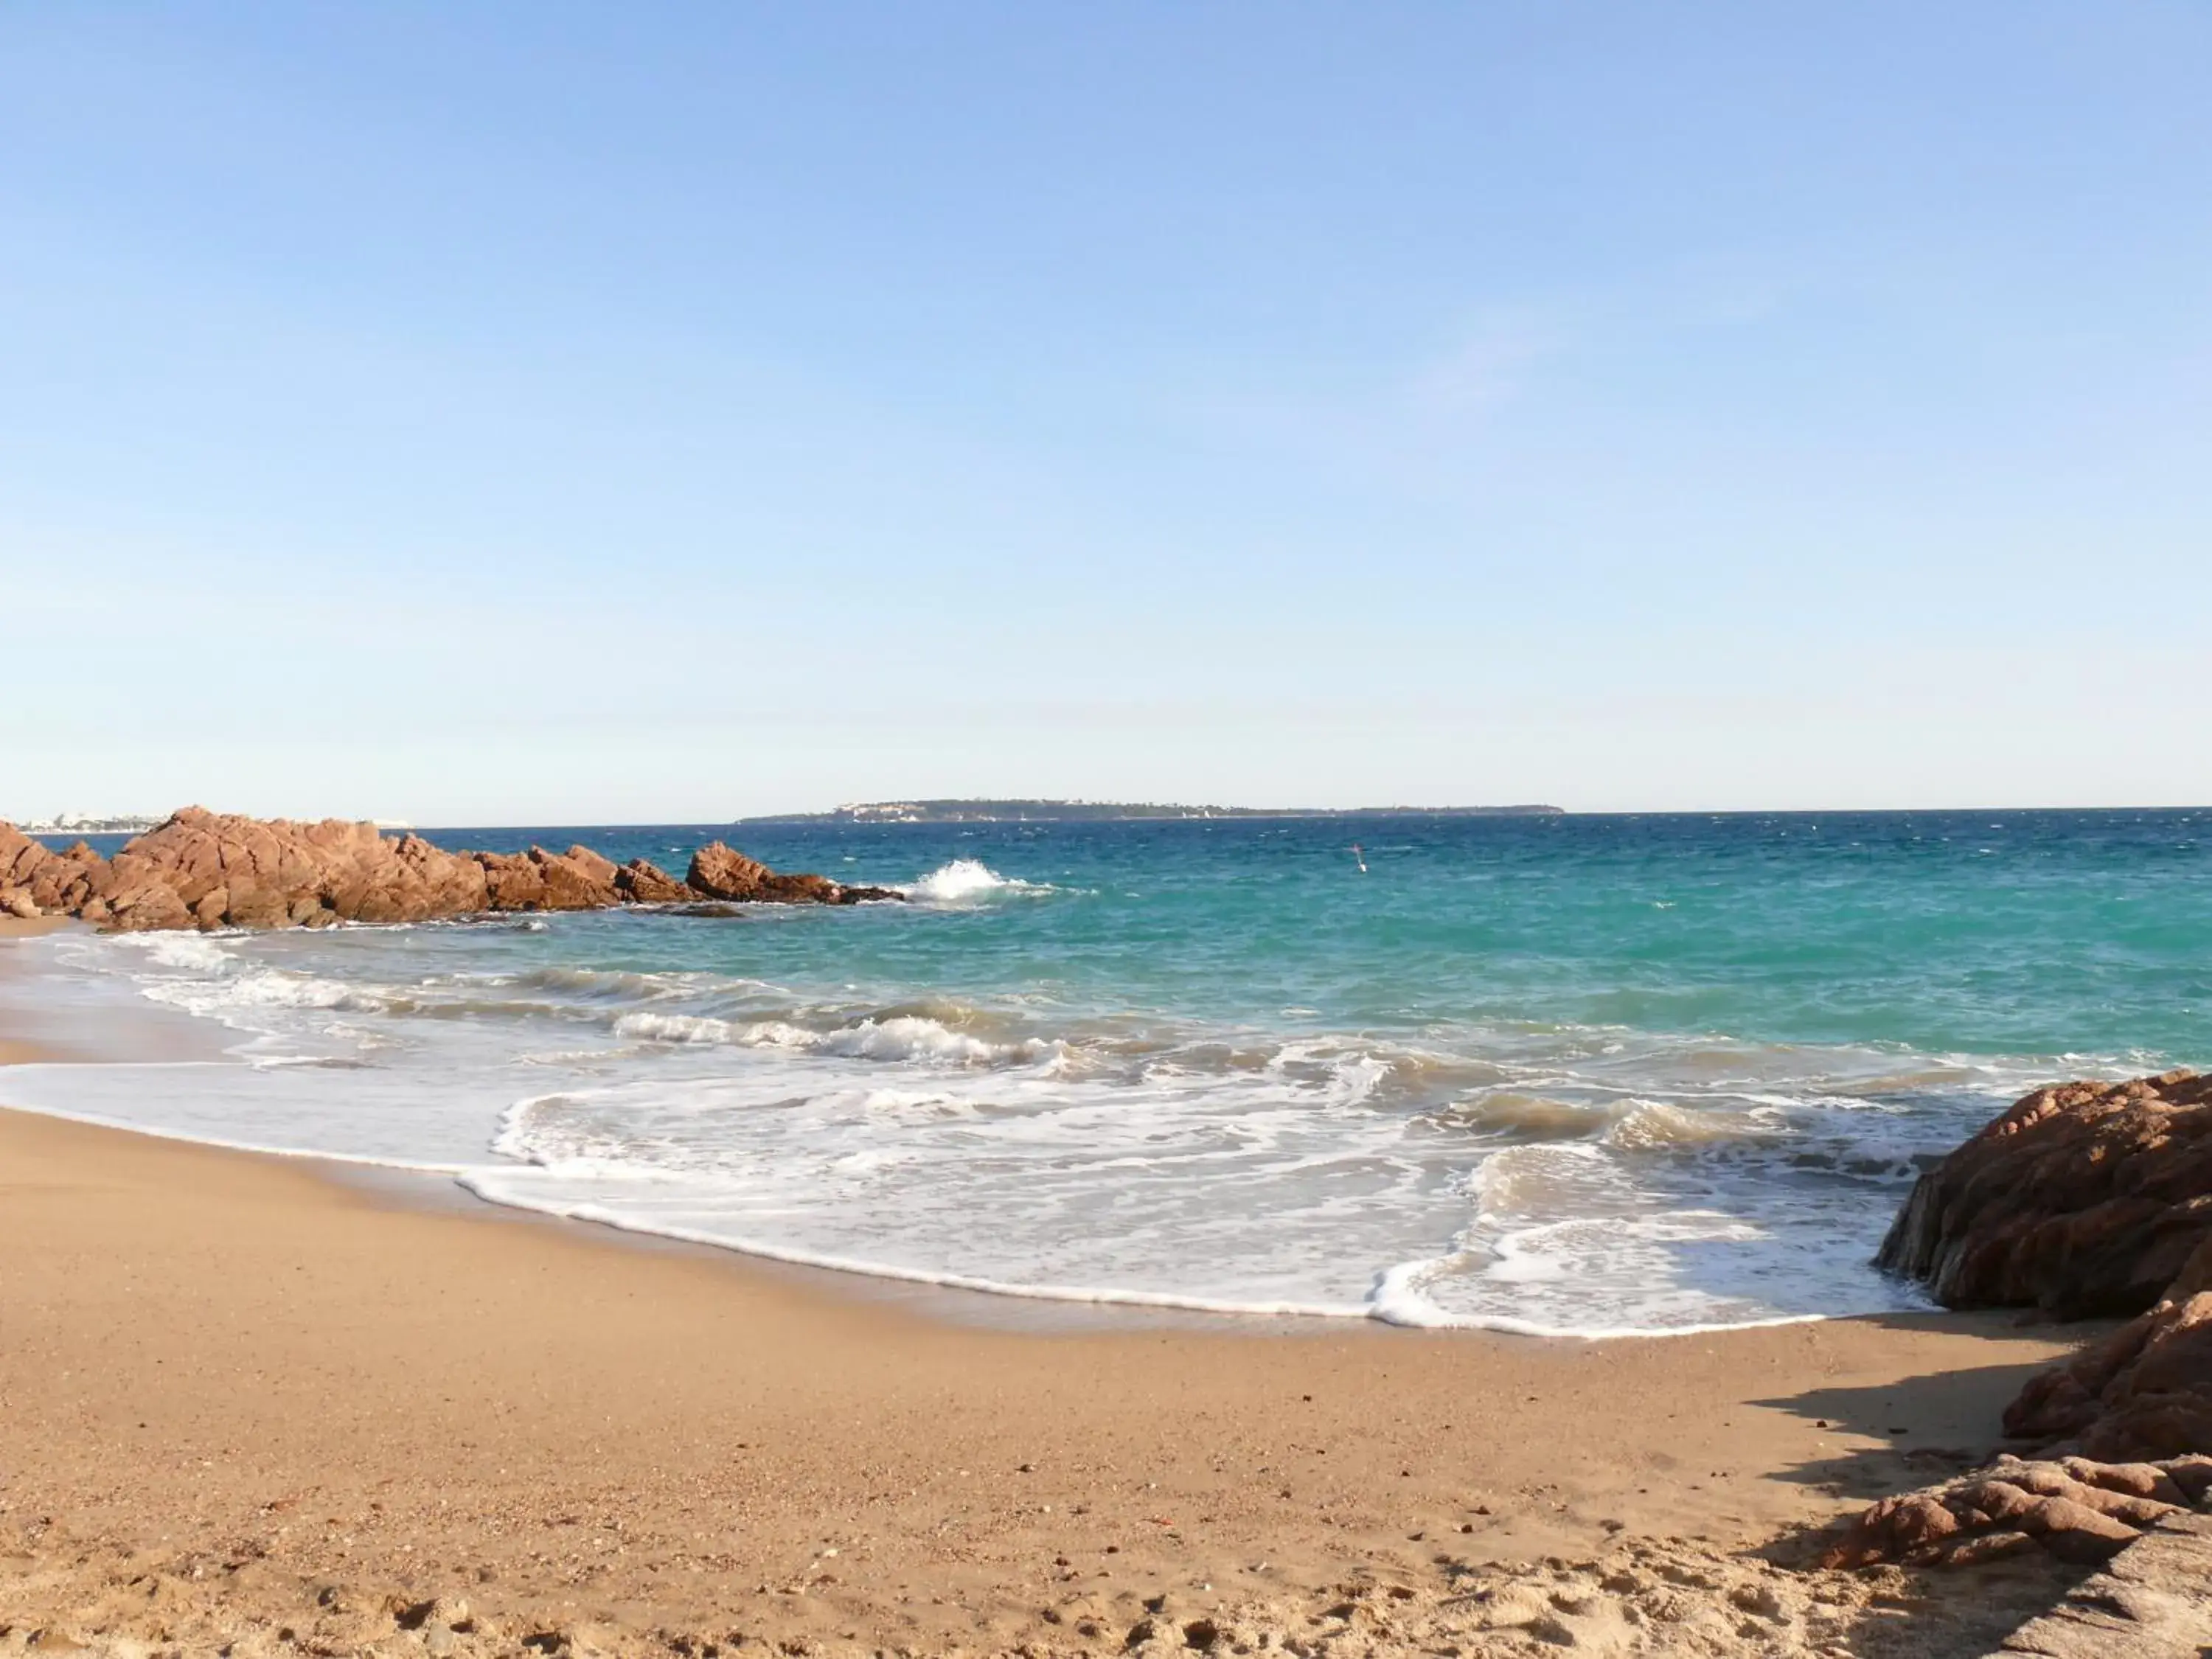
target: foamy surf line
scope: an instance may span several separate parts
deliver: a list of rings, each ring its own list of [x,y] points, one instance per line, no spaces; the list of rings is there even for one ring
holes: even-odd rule
[[[1802,1315],[1722,1323],[1644,1328],[1577,1328],[1500,1316],[1461,1316],[1386,1303],[1379,1297],[1399,1268],[1378,1275],[1378,1300],[1351,1306],[1288,1301],[1243,1301],[1115,1288],[1020,1285],[972,1275],[929,1272],[802,1250],[697,1229],[645,1223],[603,1206],[528,1197],[500,1189],[500,1182],[527,1166],[430,1163],[240,1140],[0,1098],[0,1109],[228,1152],[444,1179],[486,1205],[641,1237],[659,1238],[811,1270],[1017,1300],[1199,1314],[1231,1319],[1303,1319],[1372,1323],[1418,1331],[1480,1331],[1535,1339],[1593,1341],[1692,1336],[1813,1322],[1853,1316]],[[41,1070],[43,1062],[4,1069],[9,1072]],[[175,1062],[161,1062],[143,1069],[167,1069]]]
[[[1244,1301],[1114,1288],[1022,1285],[954,1273],[937,1273],[854,1260],[697,1229],[643,1222],[604,1206],[526,1196],[496,1188],[504,1169],[490,1168],[458,1173],[456,1184],[487,1203],[624,1232],[663,1238],[796,1267],[875,1279],[1023,1300],[1195,1313],[1228,1317],[1297,1318],[1377,1323],[1413,1330],[1480,1331],[1533,1338],[1590,1341],[1702,1335],[1812,1322],[1854,1316],[1794,1315],[1727,1323],[1646,1328],[1574,1328],[1500,1316],[1461,1316],[1434,1310],[1424,1315],[1376,1301],[1351,1306],[1288,1301]],[[1397,1268],[1377,1275],[1380,1291]]]
[[[1585,1326],[1495,1314],[1457,1315],[1438,1309],[1408,1280],[1430,1262],[1408,1262],[1377,1273],[1369,1298],[1358,1304],[1206,1296],[1125,1286],[1023,1283],[981,1274],[923,1269],[787,1244],[738,1233],[643,1219],[615,1206],[523,1190],[532,1180],[561,1178],[529,1163],[442,1161],[367,1154],[224,1135],[49,1105],[8,1103],[12,1108],[62,1120],[231,1152],[445,1179],[488,1204],[805,1268],[963,1292],[1041,1302],[1186,1312],[1218,1316],[1362,1321],[1413,1329],[1483,1330],[1528,1337],[1589,1340],[1694,1334],[1816,1321],[1827,1315],[1798,1315],[1652,1326],[1632,1324]],[[77,1066],[40,1064],[10,1069],[21,1078],[125,1073],[145,1079],[145,1087],[158,1090],[160,1075],[182,1070],[205,1075],[251,1071],[235,1060]],[[666,1172],[641,1165],[624,1173],[649,1186],[667,1181]]]
[[[5,1097],[9,1077],[53,1068],[46,1061],[0,1068],[0,1109],[148,1137],[151,1139],[264,1157],[389,1170],[394,1172],[454,1179],[495,1166],[427,1162],[244,1140],[41,1104],[27,1104]],[[234,1063],[222,1061],[190,1062],[159,1061],[136,1065],[127,1062],[93,1062],[105,1069],[166,1071],[192,1064],[223,1070]]]
[[[216,1147],[451,1180],[479,1201],[819,1271],[1021,1301],[1588,1340],[1697,1334],[1899,1310],[1899,1293],[1868,1272],[1868,1216],[1890,1211],[1930,1139],[1919,1107],[1850,1093],[1933,1066],[1959,1091],[1978,1061],[1866,1044],[1806,1048],[1626,1028],[1465,1023],[1418,1033],[1301,1029],[1018,995],[1002,972],[956,997],[911,963],[839,986],[775,934],[704,929],[680,939],[604,919],[529,941],[459,929],[82,942],[67,954],[96,979],[246,1037],[195,1083],[40,1088],[49,1115]],[[992,941],[1049,913],[1023,904],[897,938]],[[933,871],[955,910],[967,893],[1070,891],[1009,883],[975,860]],[[545,1103],[534,1146],[501,1144],[519,1111]],[[519,1099],[521,1066],[559,1086]]]

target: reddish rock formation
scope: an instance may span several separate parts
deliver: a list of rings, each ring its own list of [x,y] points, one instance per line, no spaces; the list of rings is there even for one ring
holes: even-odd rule
[[[254,819],[187,807],[106,860],[83,843],[58,854],[0,823],[0,909],[12,915],[70,914],[112,930],[321,926],[338,921],[399,922],[516,910],[577,910],[711,897],[738,902],[841,903],[901,896],[880,888],[847,888],[817,875],[782,875],[720,844],[704,850],[712,886],[687,887],[642,860],[622,868],[585,846],[555,854],[538,846],[521,854],[446,851],[414,835],[387,838],[367,823]]]
[[[2212,1237],[2208,1237],[2191,1255],[2166,1292],[2166,1300],[2184,1300],[2212,1290]]]
[[[607,908],[623,901],[613,882],[617,866],[588,848],[574,845],[566,854],[554,854],[533,846],[526,856],[538,870],[544,890],[539,908],[550,910],[577,910]]]
[[[0,908],[15,915],[30,916],[52,912],[72,913],[93,895],[94,881],[106,873],[106,863],[82,840],[58,854],[4,824],[0,824]]]
[[[758,898],[775,875],[768,866],[716,841],[702,847],[692,856],[686,878],[688,886],[708,896],[735,902]]]
[[[2002,1458],[1987,1469],[1942,1486],[1899,1495],[1875,1504],[1839,1532],[1817,1561],[1821,1567],[1850,1568],[1887,1563],[1911,1565],[1967,1565],[2038,1547],[2069,1561],[2103,1562],[2135,1540],[2144,1528],[2203,1502],[2212,1491],[2212,1456],[2150,1463],[2106,1464],[2073,1456],[2057,1462]]]
[[[664,903],[686,901],[698,896],[693,890],[644,859],[636,859],[616,872],[614,884],[625,898],[637,903]]]
[[[717,841],[697,849],[690,863],[687,877],[689,887],[712,898],[732,902],[817,902],[839,904],[903,897],[893,890],[872,887],[842,887],[822,876],[811,874],[781,875]]]
[[[2212,1081],[2179,1072],[2120,1085],[2080,1083],[2036,1091],[1922,1177],[1882,1248],[1881,1265],[1924,1279],[1948,1305],[2034,1304],[2066,1317],[2148,1310],[2065,1363],[2033,1376],[2003,1416],[2008,1437],[2073,1454],[2057,1462],[2005,1459],[1964,1480],[1884,1500],[1856,1517],[1821,1559],[1828,1565],[1962,1564],[2037,1546],[2071,1559],[2100,1560],[2132,1542],[2144,1527],[2212,1497]]]
[[[2033,1376],[2004,1415],[2008,1436],[2113,1463],[2212,1452],[2212,1078],[2178,1072],[2119,1085],[2069,1084],[2029,1095],[1920,1181],[1883,1249],[1883,1264],[1925,1276],[1951,1304],[2031,1303],[2064,1316],[2148,1310],[2069,1362]]]
[[[2069,1444],[2086,1456],[2106,1462],[2148,1460],[2212,1450],[2212,1291],[2164,1302],[2064,1363],[2033,1377],[2003,1416],[2005,1432],[2016,1439]]]
[[[1880,1266],[1925,1281],[1948,1306],[2033,1305],[2063,1318],[2135,1315],[2155,1304],[2195,1252],[2212,1243],[2212,1077],[2179,1072],[2123,1084],[2074,1083],[2031,1093],[1921,1178],[1881,1248]]]

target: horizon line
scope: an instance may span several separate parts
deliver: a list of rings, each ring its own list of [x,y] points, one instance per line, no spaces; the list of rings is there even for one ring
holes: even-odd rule
[[[1206,822],[1209,812],[1254,817],[1300,818],[1370,815],[1554,817],[1710,817],[1936,815],[1984,812],[2046,815],[2069,813],[2170,813],[2212,811],[2212,802],[2168,802],[2087,805],[1984,804],[1925,806],[1630,807],[1580,808],[1533,803],[1494,807],[1396,805],[1346,807],[1253,807],[1222,805],[1170,816],[1095,820],[1024,819],[1018,817],[921,820],[883,819],[859,821],[868,828],[942,827],[957,823],[1085,822]],[[218,815],[307,823],[331,821],[373,824],[381,830],[407,832],[462,830],[587,829],[623,830],[687,829],[712,830],[818,822],[839,823],[833,809],[754,814],[735,818],[570,819],[439,821],[335,814],[225,813]],[[145,834],[143,830],[96,830],[43,820],[15,819],[0,813],[0,823],[26,836]],[[167,822],[181,808],[161,814],[117,813],[93,815],[108,819],[143,819],[149,829]],[[1065,802],[1103,807],[1156,803]]]

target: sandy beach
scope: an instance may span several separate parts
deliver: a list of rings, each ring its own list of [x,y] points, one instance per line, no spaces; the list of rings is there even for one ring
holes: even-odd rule
[[[10,701],[0,791],[0,1659],[2212,1659],[2212,684],[2179,620],[2212,607],[2208,173],[2212,3],[1729,7],[286,4],[0,5],[0,357],[13,398],[0,476]]]
[[[1990,1443],[2001,1403],[2066,1344],[2002,1319],[1906,1316],[1599,1344],[1255,1322],[1066,1323],[950,1317],[849,1281],[504,1212],[437,1188],[368,1187],[319,1166],[0,1112],[0,1652],[79,1643],[103,1651],[704,1653],[765,1642],[787,1651],[1108,1651],[1125,1647],[1538,1652],[1571,1638],[1597,1650],[1973,1652],[2057,1594],[2064,1571],[2039,1562],[1949,1577],[1931,1591],[1905,1573],[1803,1574],[1786,1570],[1791,1537],[1869,1496],[1934,1479]],[[37,1034],[16,1031],[9,1054],[30,1058]]]

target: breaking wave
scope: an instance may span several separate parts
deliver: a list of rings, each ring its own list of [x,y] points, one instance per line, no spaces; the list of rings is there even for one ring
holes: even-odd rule
[[[726,1044],[891,1062],[908,1061],[942,1066],[982,1066],[1029,1062],[1062,1053],[1066,1045],[1036,1037],[1016,1042],[994,1042],[952,1029],[933,1018],[911,1015],[868,1018],[824,1030],[777,1018],[740,1021],[707,1017],[638,1012],[617,1018],[613,1028],[617,1036],[666,1042]]]
[[[1048,884],[1036,884],[999,875],[977,859],[959,859],[947,862],[902,889],[910,902],[940,908],[968,908],[1007,896],[1046,894],[1056,890]]]

